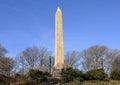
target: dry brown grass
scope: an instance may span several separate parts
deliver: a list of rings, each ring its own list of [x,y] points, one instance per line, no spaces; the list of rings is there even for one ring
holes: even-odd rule
[[[112,81],[105,81],[107,82],[101,81],[86,81],[82,82],[76,81],[70,83],[62,84],[63,85],[120,85],[120,81],[114,80],[110,80]]]

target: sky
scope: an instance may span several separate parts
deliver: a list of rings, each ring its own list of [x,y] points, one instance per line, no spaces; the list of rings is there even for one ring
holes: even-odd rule
[[[55,22],[55,13],[58,7],[60,7],[62,11],[63,19],[63,24],[64,44],[64,49],[65,53],[68,51],[77,50],[81,50],[81,51],[95,45],[104,45],[108,47],[109,48],[113,49],[115,48],[120,49],[120,0],[0,0],[0,42],[8,51],[7,56],[12,57],[14,57],[19,53],[29,47],[38,46],[42,46],[48,48],[54,56],[54,52]]]

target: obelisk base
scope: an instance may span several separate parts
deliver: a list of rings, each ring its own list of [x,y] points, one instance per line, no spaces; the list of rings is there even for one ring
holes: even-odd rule
[[[54,78],[61,79],[61,70],[55,69],[54,69],[52,73],[52,77]]]

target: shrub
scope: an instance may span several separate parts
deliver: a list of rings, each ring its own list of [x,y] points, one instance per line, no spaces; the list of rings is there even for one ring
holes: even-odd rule
[[[103,69],[99,69],[95,70],[92,70],[88,71],[85,75],[85,79],[88,80],[105,80],[105,82],[108,78],[108,75],[105,73]]]
[[[31,70],[27,73],[27,77],[33,80],[37,83],[39,83],[47,81],[47,77],[49,77],[51,75],[47,72],[42,72],[38,70]]]
[[[51,77],[51,74],[48,72],[44,72],[43,75],[47,77]]]
[[[112,71],[110,75],[110,78],[114,80],[120,80],[120,71]]]
[[[80,71],[76,69],[68,68],[64,69],[62,69],[61,74],[63,84],[64,83],[70,82],[76,80],[82,81],[83,79],[83,73]]]
[[[27,73],[27,77],[34,80],[39,77],[43,77],[43,73],[41,71],[35,70],[31,70]]]

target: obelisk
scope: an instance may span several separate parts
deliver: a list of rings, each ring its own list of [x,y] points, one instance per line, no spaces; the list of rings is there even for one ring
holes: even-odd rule
[[[58,8],[55,15],[55,59],[54,66],[56,70],[62,70],[60,69],[64,68],[64,52],[63,39],[63,35],[62,22],[62,12],[60,8],[58,6]]]

